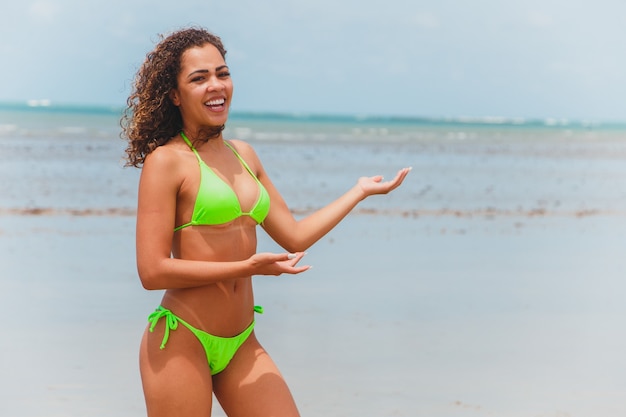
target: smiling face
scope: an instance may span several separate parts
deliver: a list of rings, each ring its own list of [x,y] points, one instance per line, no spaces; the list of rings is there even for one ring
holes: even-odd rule
[[[233,86],[229,71],[224,59],[218,49],[211,44],[206,44],[200,47],[192,47],[184,52],[181,59],[181,68],[177,78],[177,87],[170,92],[170,100],[179,108],[182,118],[184,132],[197,132],[200,128],[221,126],[226,123],[233,91]]]

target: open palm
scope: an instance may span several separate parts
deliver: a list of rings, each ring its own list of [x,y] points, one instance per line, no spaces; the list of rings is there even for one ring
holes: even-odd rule
[[[391,180],[383,182],[383,176],[363,177],[359,178],[358,184],[366,196],[378,194],[386,194],[400,186],[412,168],[404,168],[399,170],[395,177]]]

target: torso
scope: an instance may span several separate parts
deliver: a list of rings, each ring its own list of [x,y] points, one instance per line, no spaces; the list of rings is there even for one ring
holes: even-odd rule
[[[244,276],[236,279],[198,287],[179,289],[170,289],[165,292],[162,302],[163,307],[168,308],[193,326],[218,336],[229,337],[239,333],[249,325],[253,318],[253,310],[254,302],[251,276]],[[245,260],[256,252],[256,222],[248,216],[242,216],[226,224],[207,226],[190,226],[175,232],[172,244],[172,256],[179,259],[224,262]],[[258,196],[258,185],[231,151],[222,142],[221,147],[195,146],[201,157],[237,194],[241,207],[245,210],[254,205]],[[200,182],[200,171],[197,158],[185,143],[172,141],[171,145],[179,154],[183,165],[181,183],[176,204],[176,224],[184,224],[191,218]],[[247,162],[251,169],[256,169]]]

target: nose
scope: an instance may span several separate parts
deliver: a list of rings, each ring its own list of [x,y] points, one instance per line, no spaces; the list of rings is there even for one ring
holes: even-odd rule
[[[225,87],[224,86],[221,80],[216,76],[211,76],[208,81],[207,84],[207,90],[210,91],[217,91],[221,90]]]

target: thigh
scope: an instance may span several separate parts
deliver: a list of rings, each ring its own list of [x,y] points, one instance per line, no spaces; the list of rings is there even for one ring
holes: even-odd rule
[[[185,417],[210,416],[212,404],[212,380],[205,353],[199,342],[189,330],[180,325],[177,330],[171,331],[169,339],[164,349],[160,349],[163,333],[163,324],[159,323],[152,334],[146,329],[140,346],[140,369],[148,417],[168,417],[175,416]]]
[[[269,416],[298,417],[299,413],[289,389],[284,379],[272,359],[259,343],[253,332],[237,352],[225,370],[213,376],[214,392],[222,407],[229,417],[264,417]]]

